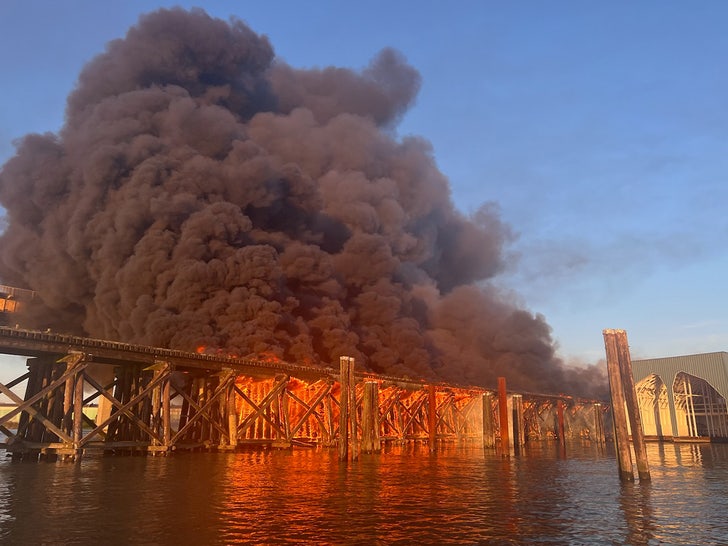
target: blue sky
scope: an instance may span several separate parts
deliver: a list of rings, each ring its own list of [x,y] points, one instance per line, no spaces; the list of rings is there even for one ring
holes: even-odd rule
[[[529,310],[545,315],[566,361],[594,363],[604,357],[602,328],[625,328],[629,335],[633,358],[728,350],[728,299],[724,285],[728,262],[728,186],[723,182],[728,169],[728,70],[727,4],[723,2],[595,2],[377,1],[355,4],[340,2],[206,2],[203,8],[215,17],[236,16],[269,38],[278,56],[295,67],[364,67],[381,48],[393,46],[422,74],[422,87],[416,103],[397,128],[398,135],[418,134],[431,142],[440,170],[449,178],[454,202],[466,214],[484,202],[495,201],[518,237],[510,249],[513,266],[497,279]],[[29,132],[57,131],[62,126],[65,101],[83,65],[104,49],[106,42],[123,36],[139,15],[167,5],[195,6],[190,2],[128,1],[124,2],[5,0],[0,5],[0,64],[3,68],[0,116],[0,163],[13,155],[13,140]]]

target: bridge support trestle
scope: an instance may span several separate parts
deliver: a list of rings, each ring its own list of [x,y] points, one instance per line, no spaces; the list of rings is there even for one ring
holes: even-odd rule
[[[15,460],[78,460],[82,455],[96,453],[111,455],[137,454],[166,455],[179,450],[211,450],[228,451],[254,446],[266,448],[337,447],[343,459],[382,450],[389,443],[416,442],[434,452],[440,443],[472,441],[493,449],[498,439],[511,437],[519,447],[533,440],[582,437],[603,443],[605,406],[583,403],[570,399],[509,394],[510,412],[501,413],[501,403],[493,391],[388,378],[354,371],[354,358],[342,357],[339,373],[329,369],[298,368],[281,364],[245,366],[226,361],[222,366],[207,358],[197,365],[197,356],[160,349],[158,357],[137,349],[144,357],[126,358],[126,345],[114,344],[114,352],[96,356],[92,351],[71,349],[64,353],[50,353],[28,360],[28,371],[6,384],[0,383],[0,393],[15,405],[0,417],[0,432],[6,439],[2,445]],[[495,424],[511,421],[505,431]],[[24,396],[18,393],[24,384]]]

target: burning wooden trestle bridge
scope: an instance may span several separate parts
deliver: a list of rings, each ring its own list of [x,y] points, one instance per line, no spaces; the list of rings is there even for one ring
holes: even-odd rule
[[[341,459],[379,450],[384,442],[427,441],[431,450],[442,441],[477,441],[488,447],[517,450],[527,441],[584,437],[604,442],[604,404],[557,396],[506,394],[504,379],[496,391],[473,387],[462,387],[355,372],[353,358],[342,357],[339,369],[301,366],[282,362],[254,361],[219,355],[201,354],[65,335],[0,327],[0,353],[26,356],[28,372],[5,384],[0,383],[0,391],[16,405],[0,419],[0,430],[7,438],[3,446],[14,458],[24,460],[54,459],[74,460],[95,449],[110,454],[167,454],[177,450],[232,450],[248,445],[275,447],[338,447]],[[84,412],[94,404],[98,409],[94,420]],[[16,393],[26,383],[23,399]]]

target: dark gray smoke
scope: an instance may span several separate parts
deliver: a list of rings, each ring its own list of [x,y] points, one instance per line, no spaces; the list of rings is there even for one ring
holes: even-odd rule
[[[597,373],[573,374],[556,358],[549,328],[544,319],[517,307],[486,282],[502,269],[509,232],[492,204],[467,218],[453,208],[446,178],[436,169],[429,143],[419,138],[395,139],[391,130],[416,97],[420,76],[396,51],[384,50],[361,73],[346,69],[298,70],[275,58],[271,45],[240,21],[224,22],[199,11],[172,9],[149,14],[84,68],[68,101],[66,122],[60,134],[27,135],[0,174],[0,202],[7,210],[7,227],[0,239],[0,277],[4,283],[36,290],[38,304],[26,314],[27,325],[137,343],[191,350],[200,346],[245,356],[273,355],[295,363],[331,364],[342,354],[354,356],[360,365],[376,372],[491,386],[499,375],[507,376],[510,387],[531,391],[588,393]]]

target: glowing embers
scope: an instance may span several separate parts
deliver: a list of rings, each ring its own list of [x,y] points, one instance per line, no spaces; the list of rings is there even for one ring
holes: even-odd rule
[[[430,437],[429,407],[431,400],[426,389],[406,389],[396,386],[390,385],[380,388],[379,393],[381,439],[385,441],[426,440]],[[478,413],[479,406],[478,397],[472,392],[455,388],[435,389],[434,423],[435,427],[434,435],[439,439],[461,439],[481,435],[481,418]]]
[[[17,311],[18,302],[10,297],[4,297],[0,294],[0,314],[5,312],[9,313],[13,313]]]
[[[336,433],[335,425],[338,417],[338,402],[333,395],[332,383],[327,380],[318,380],[311,383],[284,375],[280,375],[275,378],[258,380],[245,376],[239,377],[236,383],[236,390],[239,396],[237,405],[238,419],[238,434],[240,443],[266,443],[277,446],[331,444]]]
[[[278,355],[271,351],[265,351],[257,354],[254,359],[260,362],[268,364],[279,364],[284,362]]]
[[[239,375],[235,385],[239,443],[266,444],[278,446],[311,445],[333,446],[338,438],[340,411],[340,384],[330,379],[321,379],[311,382],[281,374],[276,377],[264,379]],[[406,388],[381,382],[377,390],[376,401],[377,406],[375,423],[382,441],[427,440],[430,436],[430,412],[431,396],[428,389],[420,387]],[[462,439],[479,436],[481,430],[478,397],[467,391],[450,388],[439,388],[435,390],[434,428],[437,439]],[[355,387],[355,406],[352,411],[356,414],[357,427],[363,430],[364,404],[366,382],[359,381]]]

